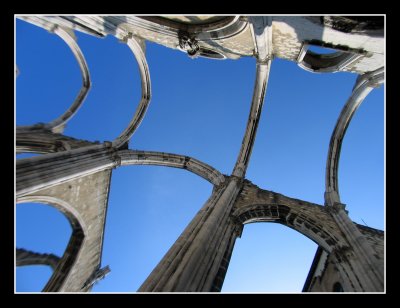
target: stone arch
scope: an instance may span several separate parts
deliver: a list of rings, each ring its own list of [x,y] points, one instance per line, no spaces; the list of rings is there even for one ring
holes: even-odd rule
[[[73,30],[56,25],[56,24],[45,22],[35,17],[30,17],[26,16],[20,18],[26,21],[34,24],[45,29],[61,38],[67,45],[73,54],[78,63],[82,79],[82,85],[74,101],[64,113],[50,122],[45,124],[38,124],[30,126],[20,126],[26,128],[33,128],[36,126],[41,126],[56,133],[63,132],[67,122],[77,113],[84,101],[91,87],[91,81],[88,66],[84,56],[77,42],[77,40]]]
[[[17,267],[21,266],[40,265],[46,265],[50,266],[53,271],[55,270],[57,266],[60,259],[59,257],[53,254],[47,254],[37,253],[23,249],[17,247],[16,252],[16,265]]]
[[[132,136],[141,123],[145,115],[150,103],[151,97],[151,84],[149,68],[147,62],[145,54],[145,44],[143,40],[134,37],[131,35],[124,39],[130,49],[134,55],[138,65],[141,81],[141,98],[138,106],[133,117],[128,125],[125,129],[112,143],[115,148],[119,148],[129,141]]]
[[[278,223],[249,223],[241,226],[243,227],[241,237],[236,239],[235,244],[224,281],[220,291],[225,292],[296,292],[300,291],[307,276],[315,254],[318,245],[307,237],[293,229]],[[243,266],[243,260],[251,260],[251,266]]]
[[[139,287],[166,253],[192,219],[201,209],[203,200],[207,200],[214,186],[195,174],[184,169],[170,168],[161,165],[133,165],[113,171],[112,182],[112,194],[110,194],[107,222],[105,228],[105,233],[109,236],[104,239],[103,259],[113,259],[112,269],[115,281],[122,281],[129,279],[132,291],[136,292]],[[124,243],[116,254],[115,243],[112,239],[111,235]],[[107,292],[119,292],[118,287],[110,285]],[[136,200],[132,203],[131,201],[121,204],[119,200]],[[193,202],[193,196],[199,196],[199,202]],[[186,204],[182,212],[181,204]],[[147,222],[142,225],[138,220]],[[136,261],[131,263],[133,257]],[[149,192],[153,195],[149,198]],[[138,221],[132,225],[132,221]]]
[[[337,51],[333,53],[327,54],[320,54],[309,50],[309,44],[303,44],[301,51],[297,60],[299,67],[310,72],[317,73],[334,73],[346,69],[349,65],[353,63],[362,57],[362,55],[356,53],[345,51]]]
[[[339,272],[338,277],[343,280],[343,289],[351,291],[382,290],[379,274],[382,264],[371,258],[367,259],[365,267],[357,262],[356,256],[368,256],[370,248],[365,244],[365,240],[360,235],[357,239],[359,247],[352,244],[358,231],[340,205],[324,206],[288,197],[281,194],[259,188],[245,179],[243,187],[237,199],[231,215],[239,227],[245,223],[254,222],[263,222],[267,221],[280,223],[290,227],[316,242],[323,251],[325,255],[329,255],[329,262]],[[379,269],[376,275],[375,268]],[[351,230],[351,235],[347,230]]]
[[[178,154],[168,153],[164,152],[146,151],[133,150],[127,149],[129,150],[121,150],[117,152],[120,159],[120,166],[131,165],[149,165],[160,166],[184,169],[201,177],[216,186],[220,185],[225,182],[225,178],[223,174],[211,166],[203,162],[191,157]]]
[[[227,28],[240,21],[238,16],[218,16],[220,17],[212,16],[203,16],[201,21],[198,17],[192,16],[163,16],[159,17],[155,16],[144,16],[140,18],[161,25],[171,31],[184,31],[190,34],[197,34],[205,32],[217,32],[221,37],[220,31]]]
[[[54,197],[46,196],[25,196],[17,199],[17,203],[39,202],[54,207],[66,216],[72,228],[72,233],[64,253],[54,270],[53,274],[43,289],[43,292],[55,292],[59,291],[72,268],[73,265],[78,258],[81,249],[84,243],[85,235],[87,232],[86,226],[79,214],[72,206],[65,201]]]
[[[340,198],[338,180],[338,173],[340,156],[342,144],[345,134],[354,114],[365,98],[374,88],[380,86],[384,81],[384,68],[382,67],[377,70],[360,75],[356,81],[351,95],[344,106],[337,121],[330,140],[328,152],[328,156],[326,165],[325,182],[325,204],[331,206],[337,203],[341,203]]]
[[[60,37],[68,46],[71,50],[75,57],[78,63],[81,72],[82,78],[82,85],[80,90],[76,98],[70,107],[60,116],[56,119],[47,124],[47,125],[52,131],[57,132],[63,131],[66,124],[77,112],[81,106],[83,102],[86,97],[91,86],[91,82],[90,77],[88,66],[82,52],[77,44],[75,35],[72,31],[63,29],[62,27],[56,27],[52,29],[54,33]]]
[[[301,209],[278,203],[267,203],[263,204],[252,204],[235,211],[233,214],[237,222],[242,225],[259,222],[272,222],[281,224],[295,230],[310,239],[325,250],[330,253],[339,241],[339,236],[332,232],[332,230],[327,230],[327,228],[310,213]]]

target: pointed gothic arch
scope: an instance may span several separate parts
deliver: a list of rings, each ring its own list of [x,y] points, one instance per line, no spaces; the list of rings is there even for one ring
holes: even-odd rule
[[[53,207],[59,210],[68,220],[72,229],[72,233],[69,241],[63,255],[56,266],[52,275],[43,290],[43,292],[55,292],[59,291],[71,270],[73,265],[77,259],[85,238],[86,228],[84,221],[76,210],[69,204],[63,200],[54,197],[46,196],[25,196],[16,200],[17,203],[30,203],[28,202],[42,203]]]

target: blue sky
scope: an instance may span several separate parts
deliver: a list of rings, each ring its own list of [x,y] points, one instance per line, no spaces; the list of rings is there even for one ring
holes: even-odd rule
[[[129,148],[177,153],[192,156],[216,168],[226,175],[231,173],[240,148],[250,107],[255,76],[255,59],[224,60],[190,59],[185,53],[147,42],[146,51],[152,84],[152,101],[143,122],[129,143]],[[293,62],[275,59],[272,64],[265,102],[246,178],[262,188],[323,205],[325,169],[329,140],[339,114],[350,94],[357,76],[349,73],[314,74],[301,69]],[[113,170],[101,266],[110,265],[111,273],[93,287],[93,292],[135,292],[211,194],[212,186],[201,178],[184,170],[150,166],[128,166]],[[134,113],[140,97],[140,78],[136,62],[128,46],[111,37],[101,39],[77,32],[79,45],[87,61],[93,86],[78,113],[67,124],[64,135],[95,141],[111,141],[125,129]],[[16,125],[25,125],[52,121],[71,105],[81,86],[81,77],[78,65],[67,45],[58,36],[20,20],[16,20],[16,60],[20,73],[16,81]],[[315,243],[290,228],[274,223],[246,224],[241,238],[237,240],[222,292],[301,292],[317,247]],[[384,87],[372,91],[357,111],[347,131],[342,148],[339,173],[339,186],[342,202],[346,204],[352,221],[384,230]],[[66,219],[58,210],[44,204],[17,204],[16,209],[16,247],[62,256],[72,230]],[[27,266],[16,268],[16,291],[40,291],[52,273],[47,266]]]

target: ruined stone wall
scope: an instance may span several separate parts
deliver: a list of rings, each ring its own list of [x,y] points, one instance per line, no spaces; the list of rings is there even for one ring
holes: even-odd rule
[[[243,188],[236,202],[233,210],[233,214],[241,223],[263,221],[268,221],[280,223],[294,229],[299,232],[308,237],[329,252],[335,247],[346,247],[348,244],[326,207],[301,200],[287,197],[281,194],[261,189],[250,182],[246,180]]]
[[[66,216],[72,216],[76,218],[76,223],[79,223],[83,233],[83,241],[80,243],[71,244],[79,247],[67,247],[67,248],[62,260],[70,260],[68,255],[72,251],[76,253],[76,257],[71,264],[66,264],[62,270],[64,277],[57,284],[52,287],[53,291],[74,292],[88,291],[81,287],[86,283],[88,279],[100,266],[103,240],[104,229],[107,206],[111,174],[111,170],[103,171],[69,181],[22,197],[16,202],[40,202],[47,203],[56,207],[66,214]],[[72,226],[73,230],[78,228],[78,226]],[[57,274],[57,270],[53,274]]]
[[[273,222],[285,225],[299,232],[314,241],[319,247],[303,291],[310,292],[336,292],[340,290],[348,292],[365,291],[373,290],[362,276],[364,269],[359,268],[364,261],[362,256],[357,251],[351,240],[335,219],[337,209],[312,203],[297,199],[287,197],[281,194],[261,189],[246,180],[234,206],[232,214],[238,225],[255,222]],[[367,238],[366,253],[377,259],[373,265],[367,265],[366,269],[381,272],[383,268],[384,256],[384,232],[379,230],[356,224],[355,225],[361,232],[361,237]],[[358,241],[364,240],[360,237]]]
[[[309,275],[311,283],[304,291],[333,292],[337,282],[345,291],[382,291],[383,285],[384,235],[382,231],[354,224],[349,218],[338,198],[324,206],[288,197],[278,193],[261,189],[244,179],[251,152],[264,99],[271,61],[275,57],[296,62],[302,68],[312,72],[333,72],[344,71],[363,74],[365,79],[371,71],[383,76],[383,24],[380,19],[369,18],[369,23],[353,18],[313,16],[266,16],[256,17],[236,16],[208,19],[213,21],[208,25],[190,18],[170,18],[150,16],[25,16],[20,18],[38,25],[62,37],[77,56],[83,75],[83,93],[61,118],[63,122],[17,129],[17,152],[52,153],[36,158],[17,162],[17,202],[42,202],[51,204],[67,215],[73,230],[71,239],[44,291],[79,292],[90,291],[93,281],[110,269],[99,270],[111,173],[111,168],[132,164],[153,164],[186,169],[199,175],[216,185],[212,196],[142,286],[140,291],[220,291],[236,238],[244,224],[252,222],[276,222],[292,228],[319,244],[319,254]],[[237,59],[243,56],[254,56],[257,61],[256,80],[248,123],[236,165],[228,183],[217,170],[194,159],[181,155],[127,149],[129,139],[142,120],[151,97],[149,72],[144,53],[146,40],[186,52],[190,57],[199,56],[217,59],[227,58]],[[138,61],[142,82],[142,99],[132,121],[116,140],[99,145],[95,142],[79,140],[57,134],[64,129],[66,121],[77,111],[91,85],[86,64],[71,29],[99,36],[112,35],[127,43]],[[336,53],[327,56],[313,52],[309,46],[332,48]],[[343,119],[351,119],[352,113],[346,113]],[[378,84],[364,86],[374,87]]]
[[[336,283],[339,283],[341,287],[345,284],[335,263],[335,258],[331,255],[327,255],[327,257],[325,252],[326,258],[321,258],[321,264],[319,264],[319,271],[314,276],[311,281],[309,288],[302,291],[313,292],[335,292],[334,287]]]
[[[374,256],[378,259],[383,263],[384,259],[384,232],[380,230],[361,225],[357,224],[356,225],[361,232],[363,234],[374,251]]]

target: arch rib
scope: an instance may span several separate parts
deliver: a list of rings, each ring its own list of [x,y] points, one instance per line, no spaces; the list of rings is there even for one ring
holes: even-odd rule
[[[141,81],[141,86],[142,96],[136,111],[133,117],[128,126],[112,143],[113,147],[119,148],[127,142],[128,142],[131,137],[139,126],[142,121],[144,117],[150,102],[151,96],[151,92],[150,77],[149,70],[144,51],[139,40],[130,36],[127,40],[127,44],[132,51],[137,61],[140,73]]]
[[[372,89],[381,85],[384,81],[384,69],[383,67],[373,71],[359,76],[354,87],[351,95],[342,110],[335,127],[330,140],[326,169],[326,180],[325,205],[333,206],[336,203],[340,203],[340,199],[338,185],[338,168],[342,142],[348,126],[355,112]]]
[[[256,135],[258,125],[264,101],[265,94],[269,75],[271,60],[270,60],[265,64],[257,63],[257,68],[255,85],[252,102],[251,108],[250,112],[244,137],[243,138],[242,145],[232,174],[239,177],[244,177],[247,169],[251,153],[254,143]]]
[[[217,186],[225,181],[225,177],[218,171],[212,167],[202,162],[190,157],[181,155],[159,152],[124,150],[117,151],[108,143],[97,145],[92,145],[66,151],[17,160],[16,165],[16,194],[17,198],[76,178],[85,176],[96,172],[117,167],[121,165],[155,165],[172,167],[185,169],[198,175]]]
[[[52,130],[54,132],[58,133],[62,132],[67,122],[76,114],[86,97],[91,85],[89,70],[87,63],[81,50],[75,40],[73,30],[63,28],[55,24],[43,20],[39,18],[29,17],[21,17],[21,19],[34,24],[56,34],[58,36],[68,45],[75,57],[78,63],[82,76],[82,86],[72,105],[60,116],[54,120],[44,125],[44,128]],[[17,128],[26,128],[26,126],[21,126]]]
[[[266,222],[277,223],[281,224],[294,230],[305,236],[330,253],[334,249],[335,237],[338,238],[337,234],[331,234],[333,230],[329,229],[325,230],[323,225],[319,222],[313,219],[313,214],[315,213],[327,220],[333,221],[329,214],[324,211],[322,206],[316,204],[306,203],[300,206],[291,206],[290,204],[267,202],[262,203],[256,203],[247,205],[233,212],[232,216],[236,219],[237,222],[244,225],[252,223]]]
[[[56,265],[53,273],[43,290],[43,292],[57,292],[61,290],[70,273],[73,266],[79,256],[79,252],[83,246],[83,243],[87,234],[87,227],[79,213],[67,202],[58,198],[44,195],[31,195],[17,198],[16,202],[20,203],[35,202],[39,202],[47,204],[56,208],[62,212],[67,217],[72,229],[72,233],[69,241],[63,255]]]
[[[86,97],[91,85],[90,77],[89,73],[88,66],[82,52],[71,33],[67,31],[62,28],[58,26],[54,28],[53,32],[61,38],[69,47],[73,53],[79,65],[81,71],[82,77],[82,86],[78,94],[73,103],[66,112],[56,119],[46,125],[50,129],[55,132],[63,131],[61,130],[65,125],[77,112]]]
[[[37,253],[20,248],[16,248],[16,266],[42,265],[47,265],[51,267],[53,271],[55,270],[57,266],[60,259],[59,257],[53,254],[39,253]]]
[[[218,186],[225,181],[225,177],[217,170],[209,165],[196,159],[187,156],[161,152],[146,151],[128,150],[122,150],[117,153],[121,160],[121,166],[126,165],[153,165],[162,166],[185,169],[205,179],[214,185]]]
[[[252,28],[254,36],[254,44],[257,61],[256,78],[250,112],[244,137],[243,138],[242,144],[232,175],[242,178],[244,177],[247,169],[255,139],[258,125],[260,118],[265,96],[272,58],[272,52],[271,48],[272,44],[271,19],[267,17],[261,17],[250,17],[249,20],[252,24]]]

